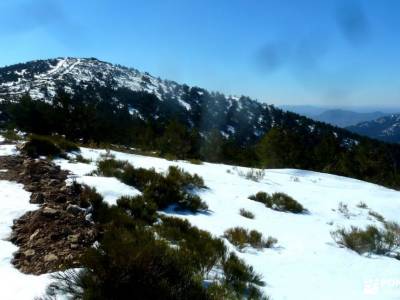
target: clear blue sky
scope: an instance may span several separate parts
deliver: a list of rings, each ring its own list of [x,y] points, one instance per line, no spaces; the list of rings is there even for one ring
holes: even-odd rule
[[[363,1],[341,0],[196,0],[36,0],[0,0],[0,39],[0,66],[29,60],[63,56],[92,57],[137,68],[157,76],[230,94],[247,95],[269,103],[280,104],[366,105],[382,105],[393,106],[400,103],[400,0],[367,0]]]

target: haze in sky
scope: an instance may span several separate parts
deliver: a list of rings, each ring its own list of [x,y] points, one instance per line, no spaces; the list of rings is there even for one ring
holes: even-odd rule
[[[317,0],[204,0],[200,1],[182,0],[148,0],[144,1],[124,0],[1,0],[0,5],[1,16],[0,21],[0,66],[8,65],[24,61],[62,56],[93,57],[147,71],[156,76],[229,94],[246,95],[273,104],[301,104],[347,106],[395,106],[399,103],[400,81],[400,20],[398,16],[400,2],[395,0],[376,1],[330,0],[321,1]]]

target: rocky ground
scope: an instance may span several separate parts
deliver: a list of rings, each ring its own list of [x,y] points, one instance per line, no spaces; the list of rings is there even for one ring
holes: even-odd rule
[[[85,251],[89,247],[96,241],[97,233],[94,224],[88,220],[84,209],[87,205],[83,198],[82,186],[75,184],[67,186],[65,181],[68,174],[50,161],[42,159],[32,159],[23,155],[7,156],[0,157],[0,180],[9,180],[21,183],[27,191],[31,192],[30,202],[39,205],[39,209],[27,213],[19,219],[14,221],[13,230],[10,240],[20,248],[14,255],[13,264],[24,273],[37,275],[62,270],[66,268],[79,267],[79,259]]]

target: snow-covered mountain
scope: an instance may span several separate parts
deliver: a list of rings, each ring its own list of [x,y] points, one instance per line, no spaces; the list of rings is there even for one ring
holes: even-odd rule
[[[347,127],[347,129],[351,131],[359,134],[368,136],[372,138],[379,139],[385,141],[397,143],[400,142],[400,114],[392,114],[392,115],[379,118],[375,120],[371,121],[363,122],[353,126]]]
[[[112,101],[128,109],[131,114],[139,117],[144,120],[154,120],[158,121],[176,119],[189,126],[197,128],[201,132],[205,132],[213,128],[218,128],[225,137],[233,137],[246,143],[256,141],[272,127],[281,125],[302,127],[302,131],[315,131],[326,130],[319,124],[311,120],[289,112],[285,112],[273,106],[253,100],[247,97],[226,96],[216,92],[210,92],[204,89],[157,78],[145,72],[141,72],[135,69],[112,64],[92,58],[56,58],[58,59],[40,60],[0,68],[0,99],[17,99],[28,92],[33,99],[51,103],[53,98],[60,89],[81,99],[94,98],[101,101]],[[344,134],[345,138],[351,138],[351,134]],[[339,136],[343,134],[336,132]]]

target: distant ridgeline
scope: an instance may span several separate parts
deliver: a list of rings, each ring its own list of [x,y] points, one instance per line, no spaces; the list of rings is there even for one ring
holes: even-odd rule
[[[400,146],[388,144],[354,134],[346,130],[329,125],[252,100],[247,97],[228,97],[218,93],[211,93],[203,89],[156,78],[146,73],[93,59],[62,58],[25,63],[0,69],[0,123],[3,128],[17,128],[23,131],[47,135],[61,134],[72,140],[84,143],[100,143],[117,144],[157,151],[163,156],[182,159],[196,159],[255,167],[286,168],[298,168],[325,172],[352,177],[392,187],[399,188]]]

